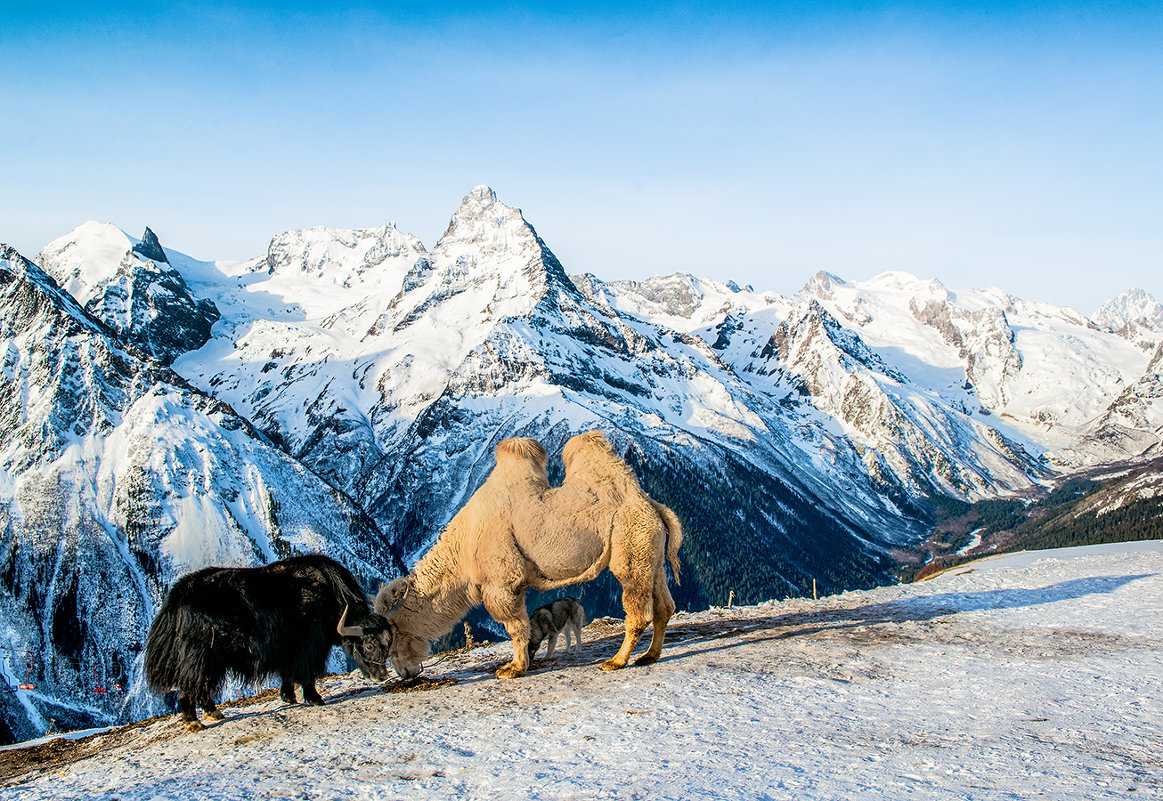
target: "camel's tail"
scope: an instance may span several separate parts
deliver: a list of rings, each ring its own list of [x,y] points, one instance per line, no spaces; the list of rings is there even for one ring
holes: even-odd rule
[[[651,503],[662,520],[668,532],[667,557],[672,569],[676,584],[681,585],[680,576],[680,564],[678,556],[678,552],[682,544],[683,538],[682,526],[676,514],[668,507],[651,499]]]

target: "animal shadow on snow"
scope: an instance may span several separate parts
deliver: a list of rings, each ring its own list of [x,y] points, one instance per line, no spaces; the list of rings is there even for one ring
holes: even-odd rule
[[[279,701],[272,706],[269,703],[278,699],[278,689],[267,689],[257,695],[246,698],[227,700],[218,705],[226,715],[222,720],[205,722],[205,727],[207,731],[237,724],[252,718],[268,718],[278,720],[301,709],[303,715],[320,714],[329,707],[335,708],[369,695],[377,695],[384,692],[384,687],[366,679],[361,682],[329,694],[323,694],[324,703],[323,707],[314,707],[302,701],[290,704]]]
[[[737,616],[702,622],[671,621],[666,638],[673,645],[733,637],[749,633],[772,632],[770,639],[782,639],[871,627],[879,624],[929,621],[963,612],[988,609],[1015,609],[1081,598],[1090,595],[1111,593],[1132,582],[1155,574],[1142,574],[1074,579],[1043,587],[989,590],[931,595],[851,607],[821,608],[766,617]],[[574,654],[559,651],[551,658],[538,658],[530,664],[530,675],[598,664],[618,649],[622,638],[620,622],[610,621],[605,626],[600,618],[586,628],[582,652]],[[474,662],[466,655],[459,662],[440,674],[440,678],[453,678],[459,683],[492,682],[494,669],[505,662],[503,658]],[[710,644],[664,653],[660,663],[742,646],[741,640],[723,644]],[[325,698],[329,707],[384,691],[370,683],[348,688]],[[274,716],[293,707],[281,706],[250,711],[233,710],[222,723],[254,716]]]
[[[711,640],[755,632],[774,631],[772,639],[783,639],[827,632],[838,632],[891,623],[924,622],[964,612],[993,609],[1016,609],[1082,598],[1089,595],[1109,594],[1130,583],[1157,574],[1141,574],[1073,579],[1039,588],[999,589],[916,597],[844,608],[822,608],[760,618],[740,616],[705,622],[673,624],[668,631],[668,641],[673,645],[700,640]],[[725,644],[691,648],[665,655],[659,661],[675,660],[740,646],[742,640]]]

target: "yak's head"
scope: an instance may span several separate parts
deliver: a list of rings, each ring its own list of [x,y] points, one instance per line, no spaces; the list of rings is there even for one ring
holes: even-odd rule
[[[423,670],[423,661],[431,652],[430,640],[418,630],[421,619],[404,605],[413,590],[412,579],[408,577],[394,579],[390,584],[381,587],[374,604],[375,613],[386,619],[390,634],[388,657],[396,673],[405,681],[418,676]]]
[[[366,677],[378,682],[386,681],[390,676],[387,666],[392,637],[388,622],[380,615],[373,613],[362,620],[359,625],[348,625],[346,620],[348,609],[346,606],[337,626],[337,631],[341,637],[343,649]]]

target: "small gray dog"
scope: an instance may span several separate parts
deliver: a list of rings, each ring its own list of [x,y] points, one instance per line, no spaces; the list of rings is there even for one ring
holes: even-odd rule
[[[537,609],[530,616],[530,634],[528,648],[528,655],[531,662],[543,640],[548,640],[546,658],[552,658],[559,635],[564,635],[566,651],[570,651],[571,632],[575,641],[572,649],[575,653],[580,651],[581,639],[581,630],[587,623],[585,612],[579,600],[572,597],[567,597],[556,600]]]

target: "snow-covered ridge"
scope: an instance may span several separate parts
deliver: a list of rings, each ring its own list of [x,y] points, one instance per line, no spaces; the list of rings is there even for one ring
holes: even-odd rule
[[[1148,293],[1138,288],[1133,288],[1103,304],[1090,319],[1099,326],[1109,331],[1117,333],[1126,331],[1130,326],[1137,326],[1163,335],[1163,306]]]
[[[1152,381],[1159,371],[1152,354],[1163,337],[1157,301],[1136,289],[1110,302],[1090,321],[1075,310],[1016,298],[1000,289],[952,290],[936,279],[925,280],[895,270],[862,282],[850,282],[826,273],[815,275],[793,299],[729,289],[725,285],[679,274],[640,282],[603,282],[588,276],[582,283],[595,301],[678,330],[696,332],[708,342],[725,344],[723,328],[742,332],[751,343],[805,315],[796,308],[803,299],[816,301],[888,366],[888,374],[905,376],[908,384],[947,405],[972,412],[976,420],[1067,465],[1139,455],[1149,441],[1158,441],[1162,416],[1131,387]],[[1086,445],[1115,405],[1136,404],[1134,431],[1120,432],[1125,448]],[[815,369],[808,370],[815,387],[831,389],[813,395],[821,409],[842,407],[842,382],[828,381]],[[729,363],[740,373],[754,366],[752,352],[740,352],[734,360],[725,348]],[[819,366],[833,363],[821,358]]]

